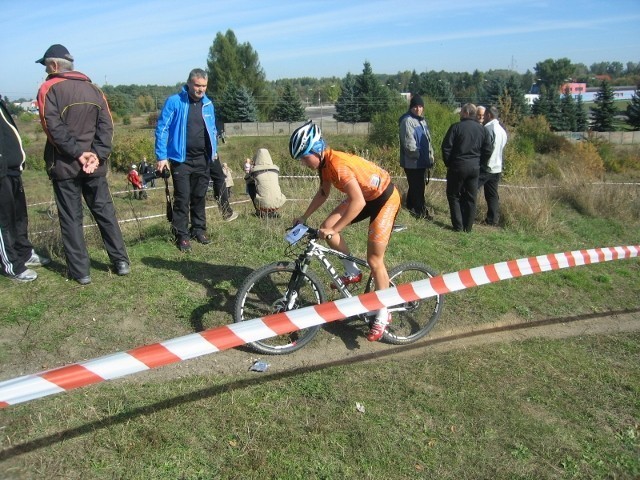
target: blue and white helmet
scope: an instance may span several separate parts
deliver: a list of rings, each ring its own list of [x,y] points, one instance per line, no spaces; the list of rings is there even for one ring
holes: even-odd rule
[[[326,146],[326,145],[322,137],[321,129],[310,120],[308,122],[295,130],[291,136],[289,144],[289,153],[293,159],[300,159],[301,157],[310,153],[316,153],[321,155]]]

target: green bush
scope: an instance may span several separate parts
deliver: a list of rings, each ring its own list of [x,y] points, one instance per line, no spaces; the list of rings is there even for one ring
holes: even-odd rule
[[[549,154],[558,153],[568,148],[570,142],[566,139],[555,134],[551,130],[550,125],[544,116],[534,116],[523,119],[516,129],[518,134],[524,139],[529,139],[533,145],[535,152],[543,154]]]
[[[131,164],[136,164],[140,162],[143,157],[147,157],[147,161],[151,163],[155,162],[155,154],[153,133],[148,130],[127,130],[117,129],[114,138],[113,150],[110,159],[112,170],[125,172],[129,170]]]
[[[21,112],[18,116],[18,121],[26,123],[31,122],[38,121],[39,118],[37,114],[35,114],[27,112]]]
[[[371,132],[369,136],[369,141],[374,145],[380,147],[399,148],[399,118],[407,111],[406,106],[397,106],[387,111],[378,113],[373,116],[371,124]]]
[[[31,155],[27,154],[26,159],[26,168],[32,170],[40,171],[45,169],[45,163],[42,155]]]
[[[640,148],[636,145],[623,145],[625,146],[614,145],[608,142],[596,139],[589,141],[596,147],[598,152],[604,163],[605,171],[613,173],[630,174],[640,174]]]
[[[533,143],[530,139],[521,137],[514,133],[509,139],[503,153],[503,176],[509,180],[523,180],[527,178],[531,169],[531,165],[535,160],[535,151]]]
[[[557,135],[549,131],[549,134],[544,136],[540,138],[536,145],[536,152],[543,154],[554,154],[561,153],[566,151],[571,150],[571,145],[570,141],[563,137]]]

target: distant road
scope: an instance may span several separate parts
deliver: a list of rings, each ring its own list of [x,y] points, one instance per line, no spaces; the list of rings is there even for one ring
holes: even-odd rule
[[[313,120],[315,123],[320,124],[326,122],[336,123],[336,121],[333,117],[334,113],[335,115],[336,110],[334,105],[323,105],[322,107],[318,106],[310,106],[305,108],[305,114],[307,118]]]

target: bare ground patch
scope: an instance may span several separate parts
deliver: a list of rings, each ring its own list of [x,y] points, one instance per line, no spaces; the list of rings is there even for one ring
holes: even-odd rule
[[[311,343],[293,354],[281,356],[263,356],[244,348],[230,350],[150,371],[141,375],[147,380],[179,378],[187,375],[210,374],[214,373],[231,376],[246,373],[257,358],[269,363],[268,374],[296,370],[317,369],[334,364],[347,364],[352,362],[373,360],[392,355],[397,356],[425,355],[487,344],[516,342],[534,338],[556,339],[589,335],[604,335],[640,331],[640,309],[590,314],[525,322],[508,314],[493,324],[440,331],[436,325],[433,334],[426,339],[407,346],[393,346],[382,343],[372,343],[367,341],[357,323],[351,322],[326,326]]]

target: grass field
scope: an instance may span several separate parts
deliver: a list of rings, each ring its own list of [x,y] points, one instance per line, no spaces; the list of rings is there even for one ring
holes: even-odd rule
[[[640,472],[640,259],[631,259],[549,272],[450,294],[442,318],[429,339],[417,348],[366,343],[358,324],[328,325],[311,344],[288,358],[261,357],[271,365],[266,374],[247,371],[257,355],[239,348],[0,410],[0,478],[245,479],[412,479],[416,478],[473,479],[639,478]],[[191,254],[181,254],[171,242],[161,190],[152,190],[148,200],[134,202],[125,192],[114,197],[122,224],[133,269],[128,277],[114,276],[95,229],[88,227],[93,283],[86,288],[66,280],[56,225],[42,211],[51,198],[51,188],[43,173],[28,171],[24,175],[29,204],[32,241],[55,260],[31,284],[18,284],[0,277],[0,379],[5,380],[230,323],[235,292],[250,270],[284,257],[284,228],[302,211],[318,184],[315,178],[282,179],[282,190],[289,198],[280,219],[261,220],[253,216],[239,179],[232,198],[240,219],[224,223],[214,205],[207,211],[212,245],[195,245]],[[478,226],[469,235],[450,231],[443,182],[432,181],[427,190],[436,221],[420,222],[403,211],[397,220],[410,228],[394,237],[387,256],[390,266],[409,260],[423,261],[443,273],[518,258],[587,248],[638,244],[640,192],[637,185],[573,185],[535,190],[503,188],[504,224],[500,229]],[[547,322],[576,325],[577,335],[566,338],[520,338],[516,330],[508,341],[494,340],[496,324],[525,328]],[[282,152],[284,139],[230,139],[222,153],[236,164],[260,143]],[[354,253],[364,255],[365,226],[355,226],[345,233]],[[597,335],[579,328],[587,317],[602,327]],[[112,191],[125,191],[124,175],[111,175]],[[638,331],[620,332],[614,327],[624,316]],[[320,211],[309,223],[322,221]]]

